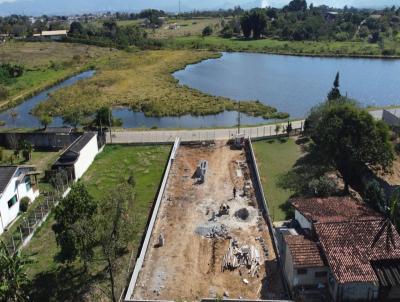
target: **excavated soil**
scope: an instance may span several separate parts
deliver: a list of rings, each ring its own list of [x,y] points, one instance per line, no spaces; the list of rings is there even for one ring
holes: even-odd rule
[[[243,151],[232,150],[225,143],[219,142],[215,145],[207,146],[181,146],[171,172],[154,229],[143,267],[140,273],[132,299],[138,300],[178,300],[197,301],[203,298],[223,297],[224,293],[231,298],[256,299],[267,299],[282,298],[283,290],[269,232],[256,200],[248,166]],[[229,238],[235,238],[240,245],[254,245],[261,253],[261,265],[258,275],[251,277],[246,268],[222,272],[221,265],[229,246]],[[204,184],[197,184],[193,176],[199,160],[209,161]],[[229,214],[218,215],[221,205],[229,205]],[[165,239],[165,246],[154,248],[161,233]],[[222,235],[209,238],[214,229]],[[233,198],[233,189],[235,185],[237,190],[236,198]],[[221,229],[221,225],[223,230],[227,229],[227,237]],[[244,186],[248,186],[244,197]],[[239,215],[234,215],[239,211]]]

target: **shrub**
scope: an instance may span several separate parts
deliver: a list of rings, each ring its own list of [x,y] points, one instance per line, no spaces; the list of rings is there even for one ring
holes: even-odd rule
[[[29,198],[27,197],[25,197],[21,199],[20,204],[20,211],[24,213],[26,213],[29,207],[30,202],[31,202]]]
[[[0,100],[4,100],[5,99],[9,96],[9,92],[7,88],[2,85],[0,85]]]
[[[213,32],[213,30],[211,26],[207,26],[203,29],[202,34],[204,36],[211,36]]]
[[[379,183],[375,180],[370,180],[372,181],[367,182],[365,186],[364,195],[364,201],[370,205],[372,207],[377,210],[378,210],[386,204],[386,196],[383,189],[382,188]]]
[[[319,177],[321,178],[311,180],[308,185],[309,193],[311,196],[322,197],[327,197],[333,195],[337,190],[337,183],[330,178],[325,176]]]
[[[396,53],[395,49],[383,49],[382,51],[382,55],[387,56],[392,56],[396,54]]]

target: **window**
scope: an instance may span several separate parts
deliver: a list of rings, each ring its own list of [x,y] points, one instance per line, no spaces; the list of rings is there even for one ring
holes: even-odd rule
[[[25,179],[26,191],[29,192],[31,188],[31,181],[30,177],[26,177]]]
[[[298,269],[297,272],[298,275],[303,275],[307,274],[307,269]]]
[[[17,203],[17,197],[16,195],[8,201],[8,207],[10,208]]]
[[[322,271],[320,272],[315,272],[315,277],[318,278],[326,277],[327,276],[327,272]]]

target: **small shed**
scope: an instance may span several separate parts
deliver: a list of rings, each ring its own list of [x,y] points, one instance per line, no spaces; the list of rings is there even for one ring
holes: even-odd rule
[[[97,136],[97,133],[85,133],[81,136],[69,147],[63,152],[57,161],[52,167],[53,172],[54,171],[62,169],[68,171],[68,174],[71,179],[76,181],[81,178],[90,166],[94,160],[99,151]]]

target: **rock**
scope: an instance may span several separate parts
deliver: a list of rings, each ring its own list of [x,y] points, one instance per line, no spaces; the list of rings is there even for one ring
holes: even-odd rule
[[[242,280],[244,284],[249,284],[249,281],[246,279],[244,279]]]
[[[228,291],[224,291],[223,296],[228,298],[229,296],[229,295]]]

